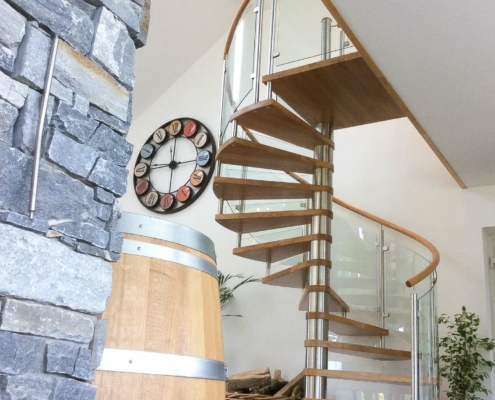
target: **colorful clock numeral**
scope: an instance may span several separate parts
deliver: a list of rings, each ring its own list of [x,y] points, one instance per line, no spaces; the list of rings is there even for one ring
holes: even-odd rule
[[[141,195],[145,194],[149,189],[149,181],[145,179],[142,179],[137,182],[135,189],[136,194]]]
[[[160,127],[153,135],[153,141],[154,139],[155,143],[160,144],[164,142],[166,138],[167,135],[165,129],[161,128]]]
[[[175,203],[175,197],[171,194],[170,193],[163,195],[163,196],[160,202],[160,207],[166,211],[172,209]]]
[[[179,202],[184,203],[188,201],[190,199],[192,192],[191,188],[187,186],[182,186],[177,192],[177,198]]]
[[[145,144],[141,150],[140,154],[142,158],[147,159],[151,157],[154,154],[155,150],[154,146],[152,144],[148,143],[149,144]]]
[[[204,150],[200,152],[197,157],[197,163],[200,167],[204,167],[208,166],[211,162],[212,157],[211,152],[207,151],[208,150]]]
[[[208,136],[206,132],[200,132],[194,139],[194,145],[198,148],[202,148],[207,144],[208,140]]]
[[[193,172],[190,178],[190,180],[191,184],[195,187],[199,187],[203,182],[206,176],[204,171],[200,170],[197,170]]]
[[[175,120],[169,125],[168,129],[169,133],[173,136],[175,136],[179,134],[182,128],[182,122],[179,120]]]
[[[153,192],[148,193],[145,198],[145,204],[149,207],[153,207],[157,205],[159,198],[159,194],[155,191],[151,191]]]
[[[193,121],[189,121],[185,126],[184,131],[184,135],[189,138],[195,135],[197,128],[197,126],[195,122]]]
[[[134,171],[134,175],[139,178],[140,178],[147,174],[149,170],[149,168],[148,164],[144,163],[140,163],[135,167]]]

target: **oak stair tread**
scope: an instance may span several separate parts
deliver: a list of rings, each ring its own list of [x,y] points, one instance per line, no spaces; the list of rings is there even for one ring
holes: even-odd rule
[[[317,376],[332,379],[355,381],[393,384],[404,385],[411,385],[412,379],[410,375],[390,374],[367,372],[346,371],[336,370],[308,369],[304,369],[304,376]]]
[[[248,106],[239,110],[231,116],[230,121],[237,120],[238,124],[245,129],[253,130],[286,142],[311,150],[320,145],[329,145],[334,147],[334,142],[326,138],[314,128],[306,122],[273,99],[268,99]]]
[[[309,294],[313,292],[324,292],[328,294],[325,298],[326,303],[324,308],[330,312],[350,312],[350,307],[334,290],[327,286],[319,285],[308,285],[305,289],[299,305],[299,311],[308,311],[309,299]]]
[[[333,215],[330,210],[295,210],[293,211],[282,211],[229,214],[220,214],[215,217],[217,223],[230,230],[235,232],[248,233],[309,224],[313,216],[326,215],[331,219]]]
[[[358,321],[332,314],[315,312],[309,312],[305,315],[307,319],[324,319],[328,321],[329,325],[329,331],[342,336],[389,336],[389,331],[385,329]]]
[[[273,91],[285,101],[291,108],[312,125],[324,122],[333,123],[333,129],[341,129],[405,117],[405,113],[396,103],[359,53],[352,53],[265,76],[263,82],[271,82]]]
[[[234,137],[230,139],[221,146],[215,158],[225,164],[251,167],[308,174],[312,174],[316,168],[326,168],[333,171],[333,164],[297,154],[248,140]]]
[[[245,179],[221,177],[215,177],[213,183],[213,190],[216,196],[225,200],[248,200],[293,199],[301,199],[312,198],[314,192],[323,191],[333,193],[333,189],[329,186],[325,186],[308,184],[258,180]]]
[[[305,347],[326,347],[330,352],[335,353],[382,361],[403,361],[411,359],[411,352],[407,351],[383,348],[347,343],[318,340],[305,340]]]
[[[315,259],[302,262],[292,267],[290,267],[276,273],[269,275],[262,279],[262,283],[265,284],[275,286],[295,288],[304,288],[308,281],[308,269],[312,266],[321,265],[331,267],[331,261],[324,259]]]
[[[260,243],[255,245],[240,247],[233,250],[233,254],[242,257],[257,261],[268,262],[276,262],[310,251],[311,242],[315,240],[325,240],[331,243],[332,238],[330,235],[322,234],[316,234],[299,237],[286,239],[264,243]]]

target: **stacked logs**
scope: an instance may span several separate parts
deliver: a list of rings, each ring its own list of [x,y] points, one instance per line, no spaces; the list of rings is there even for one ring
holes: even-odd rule
[[[303,393],[300,376],[288,383],[282,379],[280,370],[275,370],[273,379],[268,368],[265,369],[248,371],[231,376],[227,381],[227,389],[228,387],[227,399],[266,400],[299,400],[303,398]]]

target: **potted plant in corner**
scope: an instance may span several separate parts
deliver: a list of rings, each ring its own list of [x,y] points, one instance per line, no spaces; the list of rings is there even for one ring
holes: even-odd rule
[[[237,289],[246,284],[256,282],[260,282],[260,279],[256,279],[252,276],[245,278],[243,274],[235,275],[231,275],[229,274],[225,275],[220,271],[218,271],[218,278],[220,297],[221,309],[222,311],[230,305],[234,298],[234,293]],[[238,283],[232,287],[227,286],[227,283],[232,279],[243,279]],[[230,317],[242,317],[242,315],[231,315],[223,315],[223,319]]]
[[[439,358],[442,365],[440,369],[440,375],[448,380],[449,388],[446,395],[453,400],[482,400],[477,394],[487,394],[491,392],[484,386],[484,380],[489,377],[489,372],[495,365],[494,363],[484,358],[481,351],[489,351],[495,349],[495,343],[493,339],[478,337],[478,330],[480,322],[479,316],[473,313],[467,312],[464,306],[462,312],[451,317],[443,315],[438,319],[439,324],[447,325],[448,335],[440,340],[440,348],[444,350],[444,354]]]

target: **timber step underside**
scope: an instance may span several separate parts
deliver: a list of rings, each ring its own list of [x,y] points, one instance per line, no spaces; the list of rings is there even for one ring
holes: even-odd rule
[[[311,198],[315,192],[324,192],[333,193],[333,189],[329,186],[294,183],[233,178],[219,177],[215,177],[213,183],[213,191],[217,197],[226,200],[258,200],[285,199],[302,199]]]
[[[324,292],[328,295],[325,297],[325,309],[329,312],[350,312],[350,307],[334,290],[327,286],[319,285],[308,285],[305,289],[299,305],[299,311],[308,311],[309,305],[309,297],[310,293],[315,292]]]
[[[329,325],[329,331],[342,336],[385,336],[389,335],[389,331],[385,329],[358,321],[332,314],[327,313],[309,312],[305,315],[307,319],[324,319],[328,321]]]
[[[405,361],[411,359],[411,352],[407,351],[398,350],[369,346],[354,344],[337,342],[314,340],[305,340],[305,347],[325,347],[331,352],[341,354],[376,360],[387,361]]]
[[[333,215],[330,210],[296,210],[294,211],[258,212],[254,213],[224,214],[220,214],[215,217],[217,223],[232,231],[240,233],[249,233],[301,225],[310,224],[313,216],[326,216],[332,219]]]
[[[315,240],[323,240],[331,243],[332,237],[329,235],[319,234],[305,236],[275,241],[248,246],[240,247],[233,250],[233,254],[242,257],[257,261],[268,262],[276,262],[310,251],[311,242]]]
[[[245,129],[253,130],[286,142],[311,150],[320,145],[329,145],[334,147],[334,143],[329,139],[325,138],[322,134],[306,122],[273,99],[269,99],[248,106],[238,111],[231,116],[231,121],[237,120],[238,124]]]
[[[334,129],[341,129],[405,117],[405,113],[396,103],[358,52],[342,56],[268,75],[263,78],[264,83],[272,82],[273,91],[303,118],[312,125],[324,122],[332,123]]]
[[[317,376],[332,379],[366,382],[382,383],[404,385],[411,385],[412,380],[410,375],[388,374],[368,372],[360,372],[350,371],[332,370],[310,369],[304,369],[304,376]]]
[[[225,164],[259,168],[308,174],[312,174],[316,168],[325,168],[333,171],[333,165],[330,163],[293,153],[252,141],[234,137],[230,139],[221,146],[215,158]]]
[[[307,285],[308,277],[308,267],[320,265],[330,267],[332,264],[330,260],[322,259],[315,259],[302,262],[292,267],[287,268],[283,270],[265,277],[262,279],[262,283],[265,284],[275,286],[295,288],[303,288]]]

